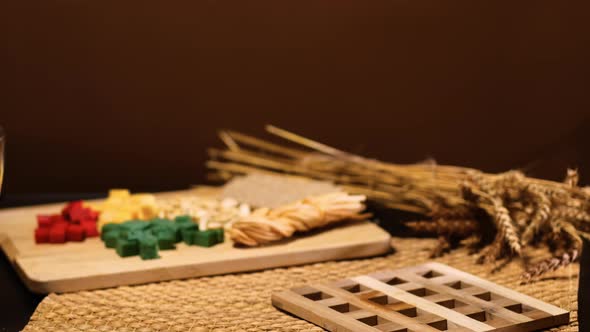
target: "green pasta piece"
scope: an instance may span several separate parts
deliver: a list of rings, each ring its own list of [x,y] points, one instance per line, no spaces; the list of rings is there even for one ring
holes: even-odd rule
[[[217,236],[217,243],[223,243],[224,241],[224,229],[222,228],[216,228],[218,229],[213,229],[213,230]]]
[[[117,230],[117,232],[120,228],[120,225],[115,223],[110,223],[103,225],[101,231],[101,240],[105,240],[104,236],[111,231]]]
[[[139,254],[142,260],[159,258],[158,251],[158,241],[154,236],[150,235],[146,235],[141,239],[139,241]]]
[[[196,233],[197,235],[198,231],[199,230],[193,229],[185,229],[183,230],[182,231],[182,238],[184,243],[188,245],[190,245],[194,244],[194,238]]]
[[[102,232],[101,236],[107,248],[115,248],[117,247],[117,243],[120,235],[120,230],[116,229],[114,229],[107,232]]]
[[[204,230],[206,231],[201,231],[194,233],[192,243],[193,244],[204,247],[210,247],[218,243],[218,239],[219,237],[218,233],[214,230]]]
[[[181,215],[183,216],[178,216],[173,220],[177,223],[182,223],[191,222],[192,224],[192,217],[188,215]]]
[[[157,239],[158,243],[160,249],[163,250],[175,249],[176,237],[176,232],[172,232],[171,230],[162,229],[154,233]]]
[[[139,251],[138,240],[132,239],[133,240],[128,240],[123,238],[119,238],[117,242],[116,251],[119,256],[123,257],[134,256],[139,254]]]

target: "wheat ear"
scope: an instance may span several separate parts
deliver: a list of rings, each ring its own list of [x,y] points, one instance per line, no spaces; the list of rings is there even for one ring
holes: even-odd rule
[[[530,243],[533,239],[538,233],[541,228],[547,221],[551,213],[551,201],[548,195],[539,189],[537,185],[532,184],[528,186],[527,190],[534,198],[536,205],[536,209],[533,215],[529,224],[525,229],[523,233],[523,241],[526,245],[526,243]]]
[[[492,198],[492,203],[495,211],[494,218],[498,231],[506,242],[513,253],[520,256],[521,252],[521,246],[520,241],[517,230],[514,225],[507,209],[503,205],[501,199],[497,198]]]

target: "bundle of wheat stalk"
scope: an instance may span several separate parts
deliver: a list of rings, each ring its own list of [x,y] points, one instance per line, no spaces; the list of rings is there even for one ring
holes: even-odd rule
[[[498,174],[489,174],[475,169],[429,163],[403,165],[384,162],[351,154],[272,126],[267,126],[267,131],[292,143],[299,144],[297,148],[280,145],[232,131],[222,131],[219,136],[227,146],[226,150],[209,149],[211,159],[206,165],[217,172],[213,173],[216,178],[228,179],[236,175],[255,173],[288,173],[334,182],[350,193],[366,195],[370,200],[390,208],[418,213],[428,216],[429,220],[420,223],[411,222],[406,225],[420,233],[432,233],[440,237],[440,245],[434,251],[435,256],[449,249],[452,243],[472,236],[480,240],[473,242],[481,246],[479,261],[490,263],[502,258],[509,259],[523,255],[529,246],[539,244],[546,245],[552,252],[552,257],[528,268],[523,277],[527,281],[575,261],[581,250],[581,237],[590,238],[590,187],[578,187],[578,172],[569,169],[563,183],[527,177],[521,171],[510,171]],[[486,224],[495,230],[495,238],[485,243]]]
[[[336,192],[311,197],[283,206],[272,209],[266,208],[259,208],[249,215],[232,222],[226,229],[233,241],[249,246],[254,246],[291,237],[296,232],[304,232],[346,220],[364,220],[371,215],[362,213],[365,208],[364,202],[366,198],[362,195],[350,195],[344,192]]]

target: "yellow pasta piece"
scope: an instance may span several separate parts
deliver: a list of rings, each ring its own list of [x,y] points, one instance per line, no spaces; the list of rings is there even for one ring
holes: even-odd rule
[[[145,193],[132,194],[126,189],[111,189],[107,198],[101,203],[85,203],[85,205],[101,212],[98,221],[99,230],[105,223],[120,223],[131,219],[148,220],[157,216],[159,211],[157,207],[155,195]]]

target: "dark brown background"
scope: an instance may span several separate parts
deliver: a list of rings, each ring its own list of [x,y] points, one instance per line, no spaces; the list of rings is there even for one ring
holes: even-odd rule
[[[560,179],[566,166],[580,166],[583,172],[590,172],[590,158],[585,148],[589,137],[590,38],[588,1],[498,1],[322,0],[98,1],[48,0],[40,1],[3,1],[0,10],[0,122],[8,131],[7,193],[37,192],[102,191],[117,185],[138,190],[161,190],[177,188],[204,181],[205,148],[218,143],[215,134],[217,128],[230,128],[258,134],[265,123],[272,123],[354,152],[397,162],[412,162],[434,156],[440,163],[467,165],[495,172],[523,166],[532,175]]]

